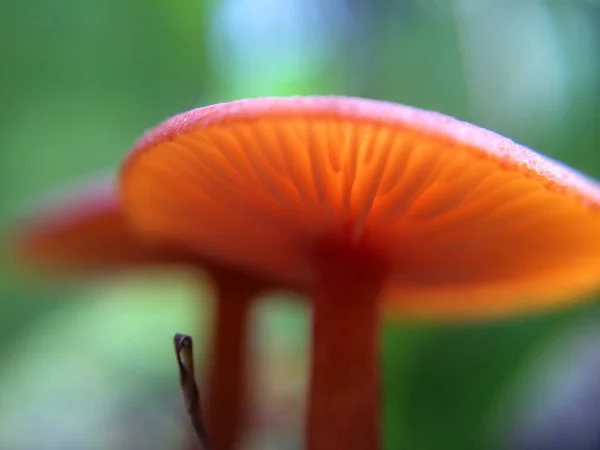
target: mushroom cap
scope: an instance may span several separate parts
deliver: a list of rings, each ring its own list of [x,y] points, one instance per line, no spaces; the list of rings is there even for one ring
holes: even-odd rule
[[[600,287],[600,185],[568,168],[492,132],[441,114],[386,102],[346,97],[294,97],[243,100],[196,109],[169,119],[141,138],[123,165],[121,176],[122,201],[131,226],[144,238],[153,242],[174,243],[229,264],[257,271],[273,279],[309,288],[315,282],[315,249],[331,241],[352,248],[367,249],[365,254],[385,260],[388,269],[381,301],[387,309],[405,315],[447,318],[483,317],[537,309],[580,298]]]
[[[113,177],[104,176],[91,182],[70,189],[64,194],[43,203],[43,207],[18,222],[11,240],[12,251],[16,258],[27,265],[46,271],[73,274],[109,272],[147,264],[153,264],[167,261],[167,254],[147,245],[142,241],[136,239],[129,228],[121,209],[116,182]]]

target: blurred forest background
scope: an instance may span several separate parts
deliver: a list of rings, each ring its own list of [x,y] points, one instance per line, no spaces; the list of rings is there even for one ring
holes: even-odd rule
[[[346,94],[389,100],[440,111],[488,128],[600,178],[600,2],[589,0],[294,0],[3,0],[0,4],[0,220],[3,227],[52,192],[101,172],[114,170],[131,144],[145,129],[178,112],[216,102],[263,95]],[[175,449],[187,430],[171,342],[174,331],[194,334],[200,357],[210,330],[210,303],[194,301],[200,295],[210,299],[210,288],[182,273],[137,273],[78,285],[29,278],[3,258],[0,279],[0,450],[98,449],[149,450]],[[385,448],[391,450],[480,450],[495,449],[600,450],[600,312],[596,301],[567,310],[502,322],[446,325],[405,323],[385,326],[384,369]],[[258,367],[254,382],[258,406],[248,449],[298,449],[306,368],[307,315],[303,307],[280,298],[267,300],[256,313],[255,359]]]

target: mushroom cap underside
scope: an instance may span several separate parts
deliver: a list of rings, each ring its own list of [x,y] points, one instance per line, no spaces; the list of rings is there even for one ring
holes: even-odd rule
[[[113,177],[101,176],[91,182],[70,186],[66,193],[53,196],[43,202],[43,207],[35,209],[33,214],[29,214],[18,221],[9,239],[12,254],[25,265],[57,274],[81,274],[109,272],[148,264],[167,263],[169,255],[135,238],[128,226],[120,204],[116,182]]]
[[[524,309],[536,309],[587,294],[600,286],[600,188],[592,181],[570,169],[494,133],[443,115],[385,102],[337,97],[251,99],[211,106],[175,116],[142,137],[123,166],[121,183],[124,206],[133,227],[148,240],[171,242],[296,285],[310,286],[315,277],[314,248],[329,240],[370,251],[389,265],[382,302],[393,310],[406,314],[452,316],[501,314]]]

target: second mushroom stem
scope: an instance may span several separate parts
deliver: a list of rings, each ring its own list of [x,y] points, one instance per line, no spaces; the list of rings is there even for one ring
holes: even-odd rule
[[[217,296],[212,344],[211,349],[206,400],[207,427],[214,450],[233,450],[239,447],[245,425],[247,402],[247,347],[250,309],[258,290],[234,277],[219,276],[216,280]]]
[[[313,294],[313,309],[312,362],[310,381],[306,444],[308,450],[377,450],[381,449],[380,424],[380,369],[378,311],[377,300],[381,289],[381,280],[378,274],[363,269],[362,264],[350,268],[346,261],[332,261],[322,267],[321,277]]]

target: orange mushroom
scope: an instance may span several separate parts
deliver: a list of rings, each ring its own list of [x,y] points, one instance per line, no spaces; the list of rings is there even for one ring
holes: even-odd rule
[[[22,262],[52,274],[95,275],[142,267],[177,265],[207,271],[213,280],[217,291],[216,314],[208,380],[209,388],[206,393],[208,421],[215,450],[232,450],[243,433],[246,396],[246,353],[247,329],[250,309],[253,299],[269,289],[277,289],[276,285],[267,283],[249,273],[242,273],[224,265],[217,264],[197,253],[191,253],[175,246],[158,246],[139,240],[129,228],[122,210],[114,180],[106,177],[81,188],[81,192],[58,200],[18,225],[13,241],[14,255]]]
[[[600,287],[600,187],[580,174],[493,133],[439,114],[384,102],[338,97],[250,99],[201,108],[172,118],[142,137],[125,163],[121,174],[121,195],[127,220],[137,237],[152,245],[177,246],[209,257],[221,264],[260,274],[267,279],[309,289],[313,308],[312,355],[306,445],[311,450],[376,450],[380,448],[379,315],[382,307],[396,315],[451,319],[495,316],[550,307],[578,298]]]
[[[26,264],[52,273],[85,274],[89,273],[110,272],[144,264],[152,264],[165,261],[165,255],[153,248],[143,245],[130,233],[120,208],[116,183],[112,177],[102,177],[89,184],[74,188],[72,193],[49,202],[39,211],[18,223],[12,244],[16,258]]]

